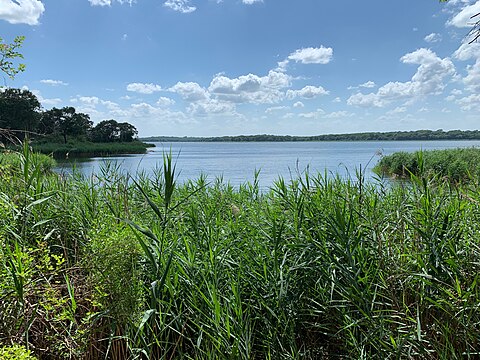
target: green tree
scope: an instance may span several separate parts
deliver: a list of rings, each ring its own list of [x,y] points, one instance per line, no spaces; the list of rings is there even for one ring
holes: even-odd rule
[[[138,133],[136,127],[129,123],[125,122],[124,123],[120,123],[118,124],[119,130],[119,140],[122,142],[131,142],[137,137]]]
[[[36,96],[31,91],[11,88],[7,88],[2,92],[0,92],[0,128],[8,130],[20,130],[23,132],[31,132],[36,131],[38,122],[40,118],[41,105]]]
[[[39,130],[44,134],[52,134],[60,135],[63,137],[64,143],[67,143],[68,137],[79,137],[86,136],[92,127],[93,123],[88,114],[81,113],[77,113],[75,108],[71,107],[65,107],[60,109],[56,108],[46,111],[43,115],[39,125]]]
[[[16,50],[22,45],[25,38],[24,36],[16,36],[12,44],[4,43],[4,41],[0,36],[0,71],[2,72],[12,79],[14,78],[16,74],[25,70],[25,65],[21,63],[15,66],[14,61],[18,58],[23,59],[23,55]]]
[[[118,141],[125,142],[129,142],[133,141],[136,137],[138,133],[137,129],[132,125],[126,122],[120,123],[112,119],[110,120],[104,120],[97,124],[91,131],[90,137],[92,141],[97,142],[114,142]]]

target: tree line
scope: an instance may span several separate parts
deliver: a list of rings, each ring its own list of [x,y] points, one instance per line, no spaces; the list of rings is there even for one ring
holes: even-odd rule
[[[252,135],[225,136],[221,137],[171,137],[165,136],[142,138],[143,141],[174,142],[293,142],[316,141],[401,141],[414,140],[418,141],[441,140],[480,140],[480,131],[476,130],[469,131],[455,130],[445,131],[441,129],[437,130],[425,130],[405,131],[383,132],[350,133],[346,134],[329,134],[309,136],[272,135],[268,134]]]
[[[137,139],[138,132],[135,126],[126,122],[120,123],[112,119],[102,121],[94,126],[88,114],[77,112],[74,107],[53,108],[49,110],[43,110],[38,98],[29,90],[7,88],[0,92],[0,129],[13,133],[16,137],[23,139],[27,134],[30,138],[42,141],[66,143],[70,140],[88,141],[101,143],[118,142],[131,142]]]

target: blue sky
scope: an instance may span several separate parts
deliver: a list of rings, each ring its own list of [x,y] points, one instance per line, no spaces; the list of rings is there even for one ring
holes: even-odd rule
[[[130,122],[138,128],[140,135],[207,136],[269,133],[273,134],[310,135],[334,133],[428,129],[480,129],[480,44],[468,45],[465,41],[472,15],[480,11],[480,1],[452,0],[445,4],[435,0],[413,1],[367,0],[363,1],[279,0],[0,0],[0,37],[10,43],[16,35],[25,35],[26,39],[22,50],[27,69],[14,80],[3,79],[7,86],[28,88],[38,96],[44,108],[74,106],[78,111],[88,113],[95,123],[107,119]]]

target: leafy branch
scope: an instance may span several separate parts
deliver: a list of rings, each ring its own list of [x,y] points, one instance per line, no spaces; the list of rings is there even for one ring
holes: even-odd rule
[[[25,39],[25,36],[16,36],[12,44],[4,43],[4,41],[0,36],[0,71],[4,73],[9,77],[13,79],[17,73],[25,71],[25,64],[21,63],[15,66],[14,62],[16,58],[24,59],[23,55],[17,51],[22,45]]]

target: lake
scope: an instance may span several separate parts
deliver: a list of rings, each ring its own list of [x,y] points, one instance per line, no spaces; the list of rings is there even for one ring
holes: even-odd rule
[[[466,147],[480,147],[480,141],[369,141],[367,142],[217,142],[193,142],[153,143],[157,146],[144,155],[133,155],[59,161],[56,171],[71,173],[73,168],[87,176],[99,171],[105,162],[115,162],[122,171],[133,173],[141,170],[151,175],[155,168],[162,166],[163,152],[171,152],[176,163],[179,183],[192,179],[196,179],[204,173],[210,181],[222,176],[224,181],[236,186],[254,179],[255,172],[259,170],[259,186],[265,189],[281,176],[286,179],[303,172],[308,166],[310,173],[325,172],[342,176],[355,178],[356,171],[361,168],[367,180],[372,180],[375,175],[371,170],[382,154],[386,155],[399,151],[409,151]]]

